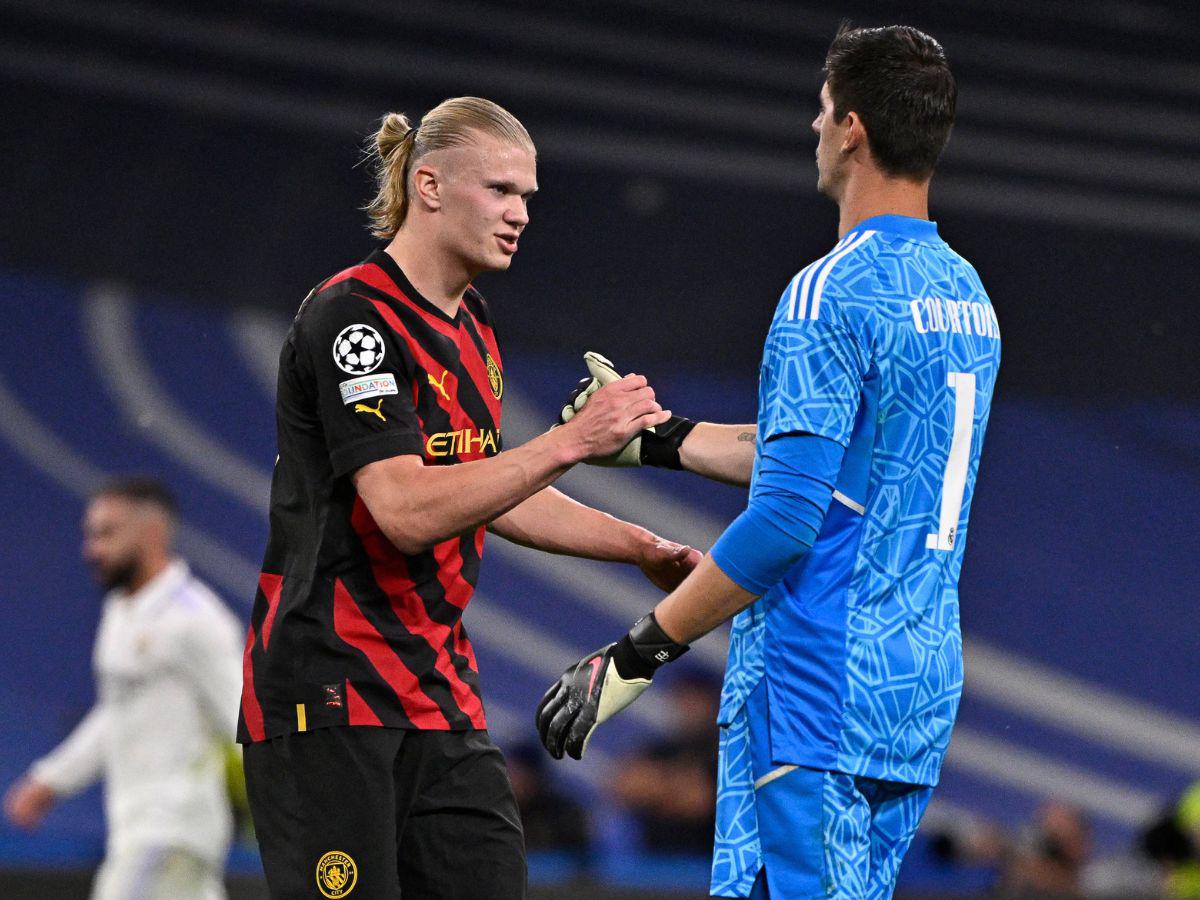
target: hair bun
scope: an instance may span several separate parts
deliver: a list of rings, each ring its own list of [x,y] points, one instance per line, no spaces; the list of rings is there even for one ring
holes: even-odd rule
[[[379,156],[384,160],[389,159],[401,145],[412,129],[409,120],[404,114],[392,112],[384,116],[376,136],[376,143]]]

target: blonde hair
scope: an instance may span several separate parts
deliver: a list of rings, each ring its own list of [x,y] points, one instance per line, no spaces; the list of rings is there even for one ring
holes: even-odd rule
[[[369,157],[372,161],[377,190],[375,197],[365,208],[371,220],[371,234],[381,238],[392,238],[404,223],[409,207],[408,177],[413,166],[431,152],[470,143],[473,131],[481,132],[536,153],[532,140],[523,125],[510,113],[492,101],[475,97],[459,97],[446,100],[427,112],[418,126],[413,127],[405,114],[391,112],[382,117],[379,129],[370,139]]]

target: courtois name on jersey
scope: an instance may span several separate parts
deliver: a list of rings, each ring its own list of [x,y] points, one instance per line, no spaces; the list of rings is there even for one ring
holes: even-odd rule
[[[940,238],[932,222],[896,216],[870,218],[848,233],[830,253],[791,280],[779,303],[766,343],[759,393],[758,447],[776,435],[803,431],[836,440],[847,448],[833,501],[813,549],[782,581],[736,619],[721,709],[721,723],[732,722],[760,677],[767,678],[772,756],[777,764],[795,764],[914,784],[936,784],[959,701],[963,672],[957,589],[969,510],[1000,357],[1000,328],[977,273]]]

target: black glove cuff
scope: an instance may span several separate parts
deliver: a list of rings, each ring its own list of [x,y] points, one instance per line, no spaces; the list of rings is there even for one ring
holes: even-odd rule
[[[679,470],[683,468],[680,458],[680,446],[697,423],[682,417],[673,416],[667,422],[656,427],[655,432],[643,431],[641,435],[640,460],[643,465]]]
[[[667,636],[658,624],[652,611],[638,621],[624,638],[614,646],[612,658],[619,675],[626,680],[635,678],[650,679],[661,665],[675,660],[689,649],[688,645],[677,643]]]

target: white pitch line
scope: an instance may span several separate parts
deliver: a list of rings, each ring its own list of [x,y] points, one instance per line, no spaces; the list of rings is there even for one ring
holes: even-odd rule
[[[111,475],[94,465],[46,428],[31,415],[4,384],[0,382],[0,434],[15,451],[37,470],[84,502]],[[200,568],[206,572],[211,580],[248,609],[258,577],[259,567],[199,529],[181,521],[178,530],[178,540],[181,551]]]
[[[255,378],[266,397],[274,400],[276,396],[279,356],[290,325],[290,320],[282,315],[247,307],[241,307],[230,313],[229,322],[234,345],[245,366]]]
[[[1058,728],[1092,739],[1130,754],[1200,776],[1200,727],[1184,718],[1165,713],[1029,661],[1024,661],[974,640],[967,640],[965,647],[966,690],[977,696]]]
[[[131,300],[126,290],[114,285],[100,285],[88,291],[83,304],[85,335],[99,371],[106,380],[122,413],[149,442],[156,445],[194,473],[259,512],[265,513],[269,506],[270,476],[216,440],[190,420],[160,387],[158,378],[144,359],[139,345]]]
[[[945,764],[951,771],[959,769],[1038,797],[1052,797],[1077,805],[1088,812],[1127,826],[1137,827],[1144,824],[1162,808],[1165,798],[1094,774],[1087,770],[1065,764],[1006,742],[986,737],[969,729],[959,727],[954,730]]]
[[[558,586],[593,609],[610,617],[625,627],[629,627],[654,607],[663,595],[641,577],[626,574],[624,566],[584,561],[568,556],[541,552],[489,536],[484,554],[526,571],[547,583]],[[723,673],[728,650],[727,630],[722,628],[694,642],[687,658],[699,662],[712,672]],[[614,639],[620,635],[614,631]]]
[[[967,666],[972,685],[993,701],[1137,756],[1193,772],[1198,771],[1196,728],[1186,722],[1126,700],[1080,682],[1074,682],[976,643],[968,649]],[[167,409],[172,414],[155,418],[160,437],[168,451],[192,454],[192,467],[205,477],[215,476],[208,463],[194,456],[196,447],[211,443],[198,427],[173,410],[155,383],[153,373],[133,351],[133,333],[127,330],[122,343],[117,343],[109,332],[107,352],[100,354],[103,365],[116,369],[110,376],[117,384],[137,385],[139,396],[152,398],[154,408]],[[649,607],[633,591],[597,581],[588,569],[567,557],[539,554],[492,540],[493,550],[508,560],[583,593],[582,598],[611,615],[621,602],[626,618],[635,617]],[[619,474],[597,470],[596,475],[605,475],[604,501],[622,514],[629,515],[626,505],[643,507],[647,492],[631,490],[620,484]],[[112,297],[98,307],[98,321],[111,332],[131,321],[127,298],[115,304]],[[518,429],[529,428],[536,416],[518,399],[510,397],[505,409]],[[681,520],[696,519],[695,512],[676,501],[655,497],[652,502],[675,507],[671,514]],[[702,650],[699,658],[715,667],[722,653],[717,648]],[[562,648],[558,659],[579,658],[574,649]],[[509,647],[509,653],[530,635],[518,635]],[[646,721],[659,718],[647,712]]]
[[[572,496],[599,508],[614,507],[621,509],[621,515],[671,539],[690,542],[704,548],[716,540],[728,523],[645,484],[643,479],[597,467],[578,466],[561,481]],[[230,329],[240,356],[269,396],[274,397],[278,354],[289,327],[288,320],[282,315],[244,308],[233,313],[230,318]],[[546,430],[553,420],[552,415],[537,409],[509,384],[504,398],[503,421],[505,438],[507,446],[518,446]],[[564,373],[564,383],[570,380]]]
[[[562,675],[567,666],[576,662],[589,651],[555,640],[544,632],[527,627],[496,604],[476,593],[464,614],[464,620],[473,641],[493,648],[521,666],[546,678],[548,687]],[[661,694],[648,691],[637,703],[629,707],[629,713],[647,727],[660,734],[669,733],[672,722],[671,709]],[[532,722],[532,709],[528,717]]]

